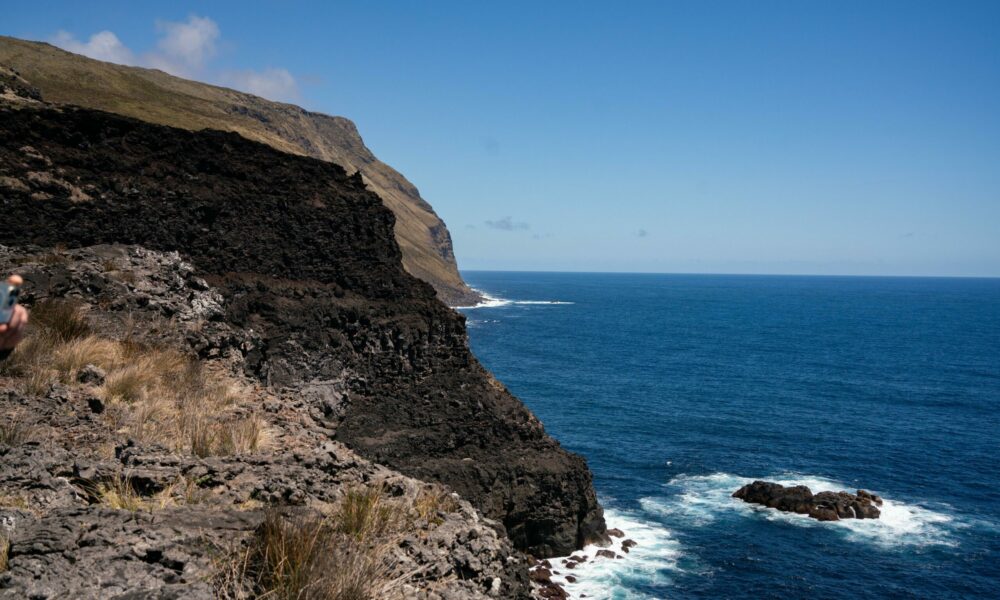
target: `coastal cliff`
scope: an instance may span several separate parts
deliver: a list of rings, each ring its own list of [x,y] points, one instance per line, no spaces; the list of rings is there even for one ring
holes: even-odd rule
[[[0,106],[0,197],[5,215],[2,244],[16,250],[64,253],[111,244],[136,248],[135,252],[176,253],[218,297],[218,311],[181,332],[174,341],[202,362],[226,358],[227,364],[277,402],[301,407],[328,441],[406,476],[447,485],[489,519],[517,548],[538,557],[566,554],[587,542],[604,539],[604,522],[585,462],[550,439],[537,419],[478,363],[468,348],[463,316],[440,303],[431,287],[406,272],[394,233],[395,218],[359,176],[329,162],[283,153],[230,132],[178,130],[89,109],[50,106],[30,100]],[[117,297],[96,277],[63,287],[43,270],[25,275],[37,298],[69,294],[96,303],[101,310],[134,305],[173,320],[179,309],[148,294],[127,301]],[[514,597],[523,592],[523,569],[503,576]],[[309,494],[276,495],[285,503],[308,504]],[[121,461],[152,450],[116,454]],[[12,564],[18,564],[16,536]],[[31,404],[30,393],[17,401]],[[124,286],[134,294],[136,282]]]
[[[47,101],[107,111],[153,123],[192,130],[211,129],[231,131],[287,153],[303,155],[335,163],[352,172],[359,171],[369,189],[377,194],[395,215],[394,234],[401,251],[403,266],[410,273],[434,286],[441,300],[451,306],[474,305],[481,296],[466,285],[459,274],[448,229],[412,183],[394,169],[381,161],[367,148],[356,127],[349,119],[308,111],[294,105],[270,101],[247,93],[171,76],[161,71],[113,64],[70,53],[45,43],[0,36],[0,64],[16,69],[28,84],[40,91]]]

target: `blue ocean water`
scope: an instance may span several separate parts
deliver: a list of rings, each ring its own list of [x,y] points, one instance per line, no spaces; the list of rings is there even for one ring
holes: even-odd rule
[[[466,272],[466,281],[496,299],[479,308],[465,309],[474,354],[541,418],[549,432],[569,449],[587,457],[611,525],[621,527],[641,544],[623,560],[590,561],[573,572],[581,581],[567,586],[574,597],[606,598],[919,597],[950,598],[1000,598],[1000,279],[886,278]],[[866,488],[886,498],[882,519],[825,523],[748,505],[729,497],[740,485],[756,478],[808,484],[813,490]]]

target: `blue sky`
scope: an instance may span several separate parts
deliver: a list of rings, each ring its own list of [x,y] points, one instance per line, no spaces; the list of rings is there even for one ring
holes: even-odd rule
[[[355,120],[372,151],[415,183],[451,229],[461,268],[485,269],[1000,276],[1000,2],[622,2],[242,2],[30,2],[5,6],[0,32],[170,70],[187,76],[251,90]]]

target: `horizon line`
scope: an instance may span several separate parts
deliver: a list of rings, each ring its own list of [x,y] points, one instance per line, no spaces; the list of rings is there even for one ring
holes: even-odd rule
[[[1000,279],[1000,275],[916,275],[894,274],[839,274],[785,273],[752,273],[673,271],[601,271],[567,270],[523,269],[459,269],[459,273],[487,272],[492,273],[530,273],[563,274],[627,275],[672,275],[770,277],[859,278],[955,279]]]

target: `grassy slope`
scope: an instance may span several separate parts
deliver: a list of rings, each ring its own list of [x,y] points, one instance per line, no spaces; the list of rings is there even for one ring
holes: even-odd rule
[[[125,115],[160,124],[195,130],[206,128],[229,130],[289,153],[306,155],[341,164],[349,171],[360,169],[369,185],[397,216],[395,234],[402,251],[404,265],[409,272],[433,285],[442,299],[450,304],[470,302],[473,295],[458,273],[449,235],[444,224],[414,186],[399,173],[379,160],[367,149],[354,124],[347,119],[309,112],[293,105],[274,102],[232,90],[177,78],[160,71],[110,64],[66,52],[47,44],[0,36],[0,64],[12,66],[50,102],[73,104]]]

